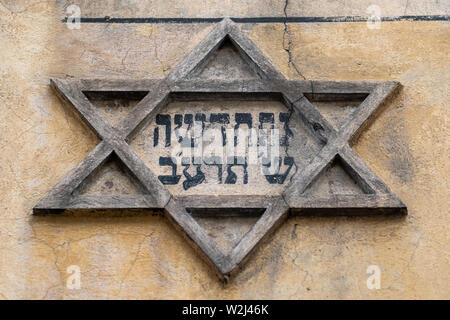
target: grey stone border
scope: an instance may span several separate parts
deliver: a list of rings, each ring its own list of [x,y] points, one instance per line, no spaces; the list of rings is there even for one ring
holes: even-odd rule
[[[34,207],[34,213],[59,213],[65,210],[102,209],[163,209],[167,216],[214,268],[220,279],[226,281],[232,273],[238,269],[258,243],[286,217],[288,212],[304,214],[367,214],[406,213],[406,207],[401,201],[352,149],[349,144],[386,100],[400,85],[396,82],[362,82],[302,81],[286,80],[249,38],[229,19],[223,19],[208,35],[165,79],[143,80],[53,79],[51,85],[62,99],[67,101],[96,134],[101,141],[85,159],[51,190],[49,194]],[[252,94],[269,93],[280,93],[288,108],[298,113],[307,130],[325,145],[306,167],[295,174],[281,196],[264,197],[258,196],[172,196],[156,176],[139,158],[128,143],[143,124],[152,119],[173,93],[203,94],[207,93],[224,94],[246,94],[251,100]],[[207,209],[228,208],[265,208],[263,215],[228,255],[224,254],[198,224],[188,211],[195,208]],[[114,153],[145,188],[148,193],[138,196],[97,196],[73,195],[73,193],[88,176]],[[260,77],[256,80],[197,80],[193,77],[207,62],[211,55],[225,39],[230,39],[245,60]],[[111,126],[92,105],[82,91],[145,91],[149,92],[116,127]],[[362,195],[333,195],[327,198],[307,197],[302,193],[335,159],[339,159],[349,173],[366,193]],[[335,130],[312,104],[305,98],[305,94],[314,95],[368,95],[340,130]]]

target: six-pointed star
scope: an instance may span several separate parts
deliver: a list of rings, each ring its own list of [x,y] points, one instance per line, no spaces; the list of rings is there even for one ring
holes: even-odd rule
[[[289,210],[300,212],[311,211],[321,213],[332,210],[332,214],[406,212],[405,206],[349,146],[349,142],[399,84],[395,82],[354,82],[298,81],[286,80],[257,47],[240,30],[230,19],[224,19],[209,34],[164,80],[98,80],[52,79],[51,83],[56,92],[74,108],[101,140],[92,152],[35,206],[34,212],[59,212],[69,209],[164,209],[168,217],[193,243],[213,266],[221,279],[227,279],[238,267],[268,232],[281,222]],[[156,176],[139,158],[127,143],[141,124],[150,119],[166,104],[170,93],[231,93],[236,94],[281,93],[288,108],[293,108],[311,134],[325,145],[303,170],[298,170],[281,196],[268,197],[248,196],[224,196],[178,197],[172,196]],[[191,208],[265,208],[265,212],[252,228],[228,254],[224,254],[197,223],[186,209],[187,204]],[[147,194],[136,196],[99,196],[77,195],[73,193],[81,183],[113,153],[118,157],[146,189]],[[230,40],[258,76],[257,80],[199,80],[194,77],[224,40]],[[145,91],[149,92],[117,126],[111,126],[92,105],[85,95],[84,91]],[[303,193],[326,167],[338,159],[366,193],[361,195],[332,195],[326,198],[307,196]],[[340,130],[335,130],[303,94],[331,95],[359,94],[368,95]]]

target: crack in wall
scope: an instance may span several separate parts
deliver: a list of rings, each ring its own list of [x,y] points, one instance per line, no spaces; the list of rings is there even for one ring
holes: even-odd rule
[[[289,0],[285,0],[285,3],[283,11],[284,11],[284,15],[285,19],[283,23],[284,24],[283,43],[283,49],[287,52],[288,56],[288,65],[293,67],[297,74],[305,80],[307,80],[306,79],[293,60],[293,57],[291,49],[292,47],[292,36],[289,30],[289,27],[287,22],[288,18],[287,12],[287,8],[289,4]],[[287,39],[287,44],[286,41],[286,37]]]

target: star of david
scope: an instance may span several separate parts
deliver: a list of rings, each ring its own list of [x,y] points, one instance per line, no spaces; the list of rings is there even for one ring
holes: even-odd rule
[[[396,82],[343,82],[296,80],[287,80],[272,64],[251,40],[247,38],[231,20],[226,18],[216,25],[206,38],[164,79],[152,80],[100,80],[52,79],[51,84],[61,98],[68,102],[102,141],[86,156],[84,160],[50,191],[48,195],[35,206],[34,212],[61,212],[65,210],[98,209],[163,209],[167,216],[214,268],[221,279],[226,280],[246,259],[257,244],[291,212],[327,214],[381,214],[395,212],[407,213],[405,205],[352,149],[349,143],[361,130],[384,102],[400,85]],[[224,93],[243,94],[280,93],[284,99],[286,106],[298,113],[305,128],[324,145],[307,165],[295,173],[290,182],[280,196],[265,197],[259,196],[173,196],[136,154],[128,143],[139,126],[153,117],[166,104],[171,93]],[[257,222],[228,254],[223,253],[189,213],[188,208],[266,208]],[[98,196],[88,195],[74,195],[73,191],[114,153],[145,188],[147,192],[142,195]],[[230,40],[242,57],[258,75],[259,79],[251,80],[200,80],[194,76],[225,39]],[[112,126],[91,103],[83,93],[85,91],[148,91],[148,93],[118,125]],[[322,198],[303,193],[336,158],[340,161],[365,193],[356,195],[332,195]],[[304,95],[315,95],[367,95],[365,99],[343,126],[336,130]]]

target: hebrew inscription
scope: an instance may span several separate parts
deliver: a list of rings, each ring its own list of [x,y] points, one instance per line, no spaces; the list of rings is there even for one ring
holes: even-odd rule
[[[140,157],[158,176],[159,181],[175,194],[202,194],[211,192],[223,194],[279,194],[299,167],[303,167],[320,148],[320,144],[301,126],[298,116],[287,108],[280,100],[272,99],[256,101],[241,100],[237,97],[232,100],[220,101],[215,100],[199,101],[173,101],[155,116],[155,120],[142,130],[130,144]]]

